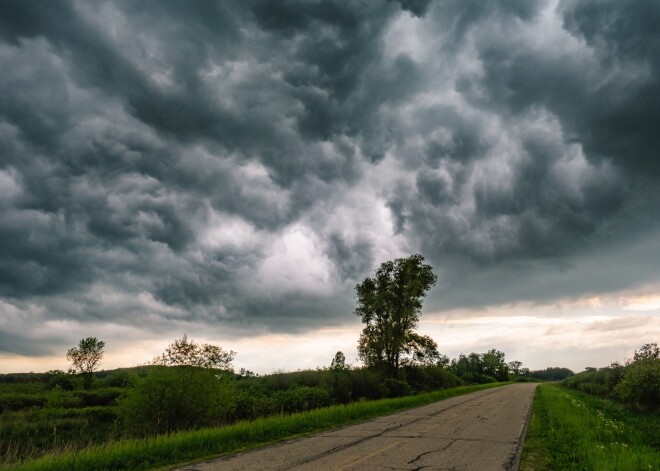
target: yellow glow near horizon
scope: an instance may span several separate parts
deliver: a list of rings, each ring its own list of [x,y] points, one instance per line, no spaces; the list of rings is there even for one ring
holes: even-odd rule
[[[452,358],[461,353],[482,352],[493,347],[505,351],[508,360],[520,360],[527,367],[537,369],[549,366],[564,366],[577,370],[590,366],[602,366],[631,357],[635,349],[648,342],[657,342],[660,337],[660,295],[648,289],[644,292],[623,293],[544,304],[519,303],[476,310],[456,309],[441,313],[425,313],[420,320],[419,332],[435,339],[441,352]],[[240,337],[195,336],[194,331],[209,332],[206,326],[190,326],[188,337],[200,343],[212,343],[237,352],[234,364],[237,370],[244,368],[262,374],[283,370],[311,369],[328,366],[337,350],[345,353],[348,363],[357,364],[357,342],[362,326],[357,320],[352,324],[328,327],[300,333],[275,333]],[[107,342],[106,353],[100,368],[109,369],[144,364],[163,351],[179,334],[169,338],[155,338],[132,341],[127,337],[140,338],[139,332],[119,326],[104,328],[105,336],[98,336]],[[41,372],[53,369],[67,370],[64,348],[60,355],[34,357],[0,354],[0,373],[19,372]],[[80,327],[66,324],[67,331],[81,332]]]

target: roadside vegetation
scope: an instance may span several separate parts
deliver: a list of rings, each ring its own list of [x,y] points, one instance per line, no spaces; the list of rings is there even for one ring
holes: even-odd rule
[[[569,377],[560,384],[545,384],[538,387],[534,399],[531,417],[521,465],[521,470],[660,470],[660,351],[656,344],[646,344],[625,364],[614,363],[604,368],[589,368],[585,371]]]
[[[341,405],[293,414],[282,414],[247,422],[241,422],[228,426],[180,432],[141,439],[125,439],[87,448],[79,451],[67,450],[59,454],[46,456],[38,459],[1,467],[6,470],[42,471],[49,470],[116,470],[120,469],[143,470],[175,465],[235,452],[281,440],[340,426],[431,403],[439,400],[480,390],[500,386],[504,383],[494,383],[483,385],[465,386],[400,398],[358,402],[347,405]]]
[[[537,389],[535,396],[520,469],[524,471],[565,470],[611,470],[626,471],[647,470],[660,470],[660,413],[651,414],[624,407],[612,402],[597,398],[581,392],[568,389],[556,384],[542,384]]]
[[[660,349],[656,343],[644,344],[635,354],[633,358],[623,364],[615,362],[604,368],[590,368],[564,381],[564,386],[599,397],[614,400],[638,409],[648,411],[658,410],[660,406]]]

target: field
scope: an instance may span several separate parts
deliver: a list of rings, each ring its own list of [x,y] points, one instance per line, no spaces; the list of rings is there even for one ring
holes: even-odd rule
[[[544,384],[537,387],[520,469],[524,471],[563,470],[649,470],[660,470],[660,413],[640,412],[616,403],[598,398],[554,384]]]

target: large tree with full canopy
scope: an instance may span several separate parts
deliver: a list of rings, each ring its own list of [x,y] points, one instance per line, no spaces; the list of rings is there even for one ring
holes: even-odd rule
[[[419,253],[408,257],[382,263],[374,277],[369,277],[355,286],[358,305],[355,311],[365,325],[358,342],[358,353],[360,358],[367,366],[379,369],[392,378],[398,377],[399,368],[406,363],[431,363],[439,356],[436,343],[430,337],[417,334],[415,330],[418,325],[422,307],[422,301],[429,289],[436,284],[437,278],[430,265],[424,264],[424,259]]]

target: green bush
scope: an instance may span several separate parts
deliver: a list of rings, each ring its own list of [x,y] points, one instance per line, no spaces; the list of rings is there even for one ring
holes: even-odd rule
[[[80,398],[81,407],[107,406],[115,404],[116,399],[123,395],[126,391],[120,388],[103,388],[105,389],[89,390],[81,390],[75,392],[75,396]]]
[[[279,412],[290,413],[306,411],[330,405],[332,401],[328,390],[316,387],[301,386],[300,387],[284,391],[278,391],[274,393],[272,398]]]
[[[597,383],[583,382],[577,384],[577,388],[576,389],[594,396],[602,397],[604,398],[608,396],[610,392],[606,385]]]
[[[635,406],[643,410],[654,410],[660,408],[660,359],[654,358],[634,362],[626,367],[621,381],[614,389],[617,396],[621,401]]]
[[[81,407],[82,403],[81,399],[70,392],[62,389],[61,386],[57,385],[48,393],[45,407],[52,409]]]
[[[270,396],[268,396],[261,392],[258,392],[253,389],[238,389],[237,387],[233,396],[234,406],[231,422],[242,420],[249,420],[267,416],[279,412],[275,400]]]
[[[447,369],[437,366],[428,366],[422,367],[406,366],[404,369],[404,375],[407,382],[414,391],[419,392],[426,392],[449,388],[457,386],[463,383],[456,375]]]
[[[370,400],[379,399],[384,397],[383,379],[383,375],[376,371],[365,368],[362,368],[351,371],[351,381],[352,399],[355,401],[363,398]]]
[[[127,434],[137,436],[150,436],[182,430],[222,424],[227,422],[231,416],[234,407],[232,399],[232,385],[219,371],[186,366],[153,368],[145,379],[136,385],[118,405],[118,414],[122,420]]]
[[[36,395],[20,393],[13,393],[5,394],[0,395],[0,412],[7,411],[15,411],[35,407],[43,407],[47,400],[43,395]]]
[[[62,390],[71,391],[75,389],[75,384],[71,377],[67,375],[61,374],[57,374],[48,380],[48,389],[52,389],[59,386]]]
[[[389,398],[393,398],[405,396],[411,394],[411,390],[410,386],[406,381],[388,378],[383,381],[383,391],[384,397]]]
[[[127,388],[135,386],[138,380],[138,375],[130,371],[122,370],[116,370],[107,375],[103,380],[103,384],[107,387],[122,388]]]

